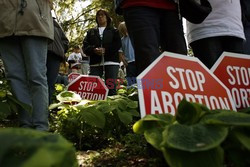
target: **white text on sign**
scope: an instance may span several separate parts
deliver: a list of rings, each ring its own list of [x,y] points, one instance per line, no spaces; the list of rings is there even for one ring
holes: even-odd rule
[[[203,85],[205,82],[205,78],[202,72],[198,71],[193,71],[189,69],[177,68],[176,68],[169,66],[166,70],[167,74],[170,76],[173,81],[170,81],[169,84],[172,88],[177,89],[181,88],[179,87],[181,86],[183,90],[190,89],[193,91],[198,91],[196,90],[204,91],[203,86]],[[179,80],[172,74],[177,73],[180,79],[181,83],[179,83]],[[187,82],[186,84],[185,80],[186,78]]]
[[[206,81],[204,74],[200,71],[193,71],[189,69],[179,68],[168,66],[166,69],[166,73],[171,79],[168,83],[171,88],[178,90],[178,89],[189,90],[193,91],[194,93],[182,93],[177,91],[173,94],[167,91],[162,91],[158,94],[156,90],[151,90],[151,110],[152,114],[161,113],[169,113],[174,114],[177,107],[180,101],[184,98],[188,101],[200,103],[206,105],[208,108],[213,109],[230,109],[230,103],[226,97],[218,97],[211,95],[207,95],[195,93],[195,92],[204,92],[204,85]],[[161,102],[162,102],[163,106],[161,106]]]
[[[232,88],[231,89],[231,93],[235,103],[236,108],[245,108],[250,107],[249,101],[250,95],[250,86],[249,88],[250,82],[250,68],[241,67],[235,66],[227,66],[226,70],[230,78],[228,79],[228,83],[234,87]]]

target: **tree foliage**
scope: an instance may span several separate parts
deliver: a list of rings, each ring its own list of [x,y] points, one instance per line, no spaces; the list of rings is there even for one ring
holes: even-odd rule
[[[100,8],[105,9],[109,12],[112,18],[114,25],[116,27],[123,18],[121,16],[117,16],[114,11],[114,5],[113,0],[63,0],[65,1],[58,0],[54,0],[54,10],[55,16],[57,20],[61,25],[67,36],[70,42],[70,46],[77,45],[81,45],[87,30],[96,26],[95,17],[96,11],[100,9]],[[88,4],[87,6],[85,5]]]

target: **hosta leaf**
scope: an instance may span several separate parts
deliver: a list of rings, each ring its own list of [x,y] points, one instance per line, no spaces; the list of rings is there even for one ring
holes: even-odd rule
[[[128,103],[127,106],[129,108],[133,109],[137,109],[138,107],[138,102],[136,101],[132,101]]]
[[[207,115],[202,118],[202,122],[204,122],[206,124],[225,125],[228,126],[234,125],[235,126],[250,126],[250,115],[248,114],[231,111],[222,111],[217,113]]]
[[[188,102],[184,99],[183,99],[178,106],[177,111],[175,117],[176,115],[176,119],[180,124],[184,124],[191,125],[197,123],[202,115],[206,113],[202,111],[206,110],[204,111],[209,110],[206,107],[200,104],[196,103],[192,103]]]
[[[157,129],[152,129],[146,130],[144,134],[145,138],[147,141],[149,143],[154,147],[159,150],[161,150],[160,142],[161,144],[162,142],[162,133],[164,130],[164,128],[155,128]]]
[[[172,115],[168,114],[150,114],[152,115],[147,115],[141,120],[146,121],[158,121],[163,122],[167,124],[171,123],[173,121],[174,117]]]
[[[81,100],[81,99],[80,95],[76,94],[75,92],[69,91],[66,91],[62,92],[56,96],[57,100],[61,102],[80,102]]]
[[[113,101],[116,102],[118,106],[119,109],[122,110],[126,110],[127,106],[127,100],[123,99],[117,99]]]
[[[162,148],[163,153],[166,161],[170,167],[221,167],[223,166],[224,154],[223,149],[220,147],[215,147],[217,148],[210,149],[206,151],[201,151],[192,153],[185,151],[178,150],[176,149]]]
[[[6,128],[0,130],[0,141],[1,145],[0,154],[0,166],[12,167],[23,166],[21,167],[44,166],[55,166],[66,167],[68,166],[77,167],[77,161],[75,157],[75,151],[73,145],[59,135],[55,134],[37,131],[29,129],[15,128]]]
[[[90,108],[83,109],[79,114],[79,118],[80,120],[78,121],[84,121],[88,124],[92,126],[100,128],[104,128],[106,120],[105,117],[104,113],[101,112],[97,110],[93,107],[88,107]]]
[[[161,127],[164,127],[173,122],[174,118],[172,115],[168,114],[156,114],[154,115],[147,115],[143,118],[135,123],[133,126],[133,131],[140,134],[144,133],[144,131],[151,129],[157,129]]]
[[[139,117],[140,117],[140,115],[139,111],[135,110],[129,110],[129,112],[132,116]]]
[[[117,112],[118,116],[122,123],[125,123],[123,124],[127,125],[132,122],[132,114],[131,114],[128,112],[124,111],[120,111],[118,110]]]
[[[99,103],[96,107],[96,109],[102,112],[106,113],[107,112],[111,112],[113,110],[112,106],[108,105],[110,104],[108,103],[105,101],[106,102]]]
[[[194,152],[208,150],[214,148],[218,146],[224,141],[227,136],[229,130],[225,127],[221,127],[210,125],[197,124],[190,126],[179,124],[173,124],[168,126],[167,127],[163,133],[163,141],[162,146],[164,147],[168,147],[177,149],[185,151]]]

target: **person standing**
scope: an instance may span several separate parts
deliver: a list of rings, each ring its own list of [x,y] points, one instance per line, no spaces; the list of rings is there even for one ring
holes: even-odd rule
[[[240,0],[222,0],[224,1],[218,0],[208,0],[212,7],[212,11],[202,23],[198,24],[193,24],[187,21],[187,39],[193,51],[195,57],[199,58],[208,68],[211,68],[224,51],[239,53],[243,53],[243,45],[245,38],[241,17],[241,11]]]
[[[54,40],[53,42],[49,44],[48,48],[47,59],[47,77],[49,93],[49,104],[51,104],[51,98],[54,92],[55,88],[55,83],[56,83],[59,71],[60,63],[65,61],[66,57],[65,56],[66,51],[67,53],[69,42],[66,36],[61,27],[54,18],[53,20],[54,28]]]
[[[122,34],[122,40],[121,38],[122,43],[122,47],[121,49],[122,53],[120,53],[125,55],[125,64],[124,64],[126,67],[126,77],[128,84],[128,86],[130,86],[136,83],[136,78],[137,74],[135,62],[135,57],[134,50],[129,37],[126,26],[125,22],[121,22],[118,27],[120,34]]]
[[[70,70],[70,72],[75,72],[80,73],[81,69],[81,63],[82,59],[81,50],[79,46],[74,46],[73,51],[74,52],[70,54],[67,61],[68,61]]]
[[[161,51],[168,51],[181,54],[187,55],[187,49],[183,29],[182,20],[178,13],[177,6],[172,0],[115,0],[116,10],[117,14],[123,14],[128,31],[135,53],[135,61],[137,70],[137,74],[139,74],[146,68],[160,55]]]
[[[119,67],[119,57],[118,52],[121,46],[121,39],[118,30],[112,27],[111,20],[109,13],[105,10],[101,9],[96,12],[96,19],[97,27],[92,29],[88,30],[87,34],[83,41],[83,50],[86,55],[90,57],[90,75],[94,75],[102,77],[104,73],[104,76],[106,84],[109,89],[108,95],[116,95],[116,83]]]
[[[6,71],[6,77],[10,82],[13,94],[21,102],[31,106],[32,111],[30,112],[20,108],[19,111],[19,123],[20,127],[28,128],[32,128],[43,131],[47,131],[49,127],[48,122],[48,90],[46,72],[46,63],[48,40],[52,41],[54,37],[52,16],[50,11],[49,0],[6,0],[4,1],[0,0],[0,52]]]

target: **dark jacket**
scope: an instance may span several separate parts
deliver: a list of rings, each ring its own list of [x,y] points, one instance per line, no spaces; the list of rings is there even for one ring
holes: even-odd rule
[[[55,19],[53,19],[54,29],[54,41],[48,45],[48,54],[52,54],[58,56],[63,60],[65,59],[65,53],[67,52],[68,48],[69,42],[62,29],[58,23],[57,23]]]
[[[118,30],[114,28],[110,27],[106,27],[103,33],[103,38],[101,41],[98,28],[93,28],[89,30],[88,31],[86,37],[84,38],[83,45],[83,50],[86,55],[90,57],[90,65],[101,63],[102,57],[94,53],[94,49],[100,47],[104,47],[105,49],[104,59],[105,63],[107,61],[119,62],[118,50],[120,49],[121,45],[121,39]]]

